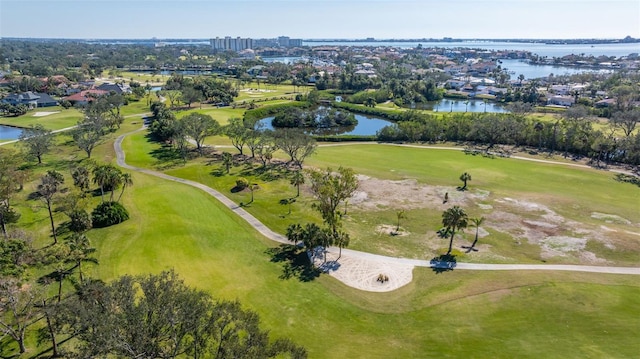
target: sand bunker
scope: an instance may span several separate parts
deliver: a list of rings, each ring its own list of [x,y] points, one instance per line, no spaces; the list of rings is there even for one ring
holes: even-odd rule
[[[42,117],[58,113],[61,111],[54,111],[52,112],[36,112],[31,116],[34,117]]]

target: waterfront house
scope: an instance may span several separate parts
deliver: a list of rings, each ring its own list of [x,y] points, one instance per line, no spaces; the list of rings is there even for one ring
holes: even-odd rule
[[[26,105],[31,109],[39,107],[49,107],[57,105],[57,101],[47,94],[45,93],[36,93],[29,91],[28,92],[18,93],[11,93],[1,101],[15,106],[18,105]]]
[[[575,98],[570,96],[564,96],[556,95],[548,98],[547,103],[549,105],[555,105],[569,107],[575,104]]]

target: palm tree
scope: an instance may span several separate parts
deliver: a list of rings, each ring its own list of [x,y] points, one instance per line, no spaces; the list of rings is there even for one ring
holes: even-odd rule
[[[232,155],[228,152],[224,152],[222,153],[222,157],[223,165],[225,166],[227,174],[228,173],[230,172],[230,168],[233,163],[233,159]]]
[[[97,264],[98,260],[90,255],[97,250],[91,246],[89,240],[84,234],[75,233],[66,239],[67,244],[69,248],[69,255],[65,261],[74,264],[73,269],[78,269],[80,284],[84,283],[82,268],[82,263],[92,263]]]
[[[475,238],[474,241],[470,247],[468,248],[467,253],[473,250],[475,250],[474,248],[478,240],[479,230],[479,226],[483,223],[485,219],[486,218],[482,217],[477,218],[477,217],[471,219],[472,224],[475,226],[476,230]]]
[[[397,211],[396,216],[397,214],[397,224],[395,232],[397,233],[398,232],[400,227],[400,223],[401,219],[407,218],[406,217],[405,210],[402,209],[402,210]]]
[[[297,245],[298,243],[299,242],[304,240],[304,236],[305,232],[302,226],[298,223],[294,224],[292,224],[287,227],[286,233],[287,239]]]
[[[294,172],[290,181],[290,184],[295,186],[297,190],[296,198],[300,196],[300,185],[304,184],[305,180],[304,176],[302,172],[298,170]]]
[[[447,255],[451,253],[452,249],[452,245],[455,234],[458,230],[466,228],[468,223],[468,217],[464,210],[458,206],[454,206],[450,208],[443,212],[442,217],[442,223],[445,227],[446,231],[451,233],[450,241],[448,250]]]
[[[92,181],[99,186],[101,191],[101,198],[104,203],[104,195],[105,189],[111,189],[111,201],[113,201],[113,193],[114,189],[118,187],[122,182],[122,174],[120,170],[112,165],[108,164],[96,166],[93,172],[94,176]]]
[[[64,182],[64,178],[62,174],[54,170],[50,170],[41,178],[41,182],[38,186],[38,193],[42,199],[45,203],[47,207],[54,240],[54,244],[57,244],[57,236],[52,212],[53,206],[54,196],[61,190],[61,186]]]
[[[117,200],[117,202],[119,202],[126,188],[133,185],[133,182],[132,177],[130,173],[122,173],[121,177],[122,189]]]
[[[463,191],[466,190],[467,186],[467,182],[471,180],[471,175],[466,172],[464,172],[460,177],[459,179],[465,184],[459,189]]]

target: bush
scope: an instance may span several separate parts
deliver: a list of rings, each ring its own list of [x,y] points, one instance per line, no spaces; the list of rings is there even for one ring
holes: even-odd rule
[[[70,219],[69,228],[72,232],[81,233],[85,232],[90,229],[92,225],[92,221],[90,216],[86,210],[82,209],[76,209],[69,214]]]
[[[92,219],[93,227],[98,228],[107,227],[112,225],[117,224],[129,219],[129,215],[127,211],[120,203],[116,202],[103,202],[94,209],[92,213]]]
[[[242,177],[241,177],[236,180],[236,188],[241,191],[242,190],[243,190],[249,186],[249,183],[247,179]]]

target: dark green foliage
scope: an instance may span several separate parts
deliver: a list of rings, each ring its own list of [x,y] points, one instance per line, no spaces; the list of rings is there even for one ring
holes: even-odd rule
[[[108,227],[109,226],[120,223],[130,218],[127,210],[123,205],[117,202],[103,202],[98,205],[92,212],[92,223],[93,227],[98,228]]]
[[[37,157],[38,163],[42,163],[42,156],[48,152],[53,144],[53,134],[51,130],[45,129],[43,125],[37,124],[23,130],[22,134],[20,136],[20,142],[26,150],[29,156]]]
[[[236,189],[239,191],[246,189],[249,185],[248,179],[241,177],[236,180]]]
[[[311,108],[312,104],[305,102],[289,102],[291,103],[280,104],[268,106],[260,107],[261,108],[247,110],[244,115],[244,121],[256,121],[275,114],[280,112],[288,108]]]
[[[364,91],[358,92],[350,96],[346,100],[351,103],[362,104],[366,104],[369,98],[373,99],[377,103],[383,103],[390,99],[391,94],[388,89],[379,89],[381,90],[369,91]]]
[[[85,232],[91,228],[92,224],[92,220],[89,214],[86,210],[82,209],[77,209],[69,213],[70,220],[69,225],[69,229],[73,232],[77,233],[81,233]]]
[[[268,332],[260,329],[259,316],[254,312],[243,309],[238,301],[214,300],[205,292],[188,287],[171,271],[155,275],[135,277],[125,276],[108,285],[100,282],[89,282],[81,287],[77,296],[70,298],[67,307],[69,324],[73,326],[76,334],[75,348],[69,348],[87,357],[134,357],[157,358],[192,357],[215,358],[307,358],[306,350],[287,339],[278,339],[270,343]]]
[[[346,111],[341,111],[331,108],[321,107],[315,110],[304,110],[296,108],[289,108],[277,113],[272,122],[273,127],[280,128],[321,128],[344,127],[355,126],[358,122],[354,115]]]
[[[18,278],[22,276],[33,255],[34,251],[30,244],[29,240],[20,236],[11,235],[7,238],[0,240],[0,276],[10,276]]]

